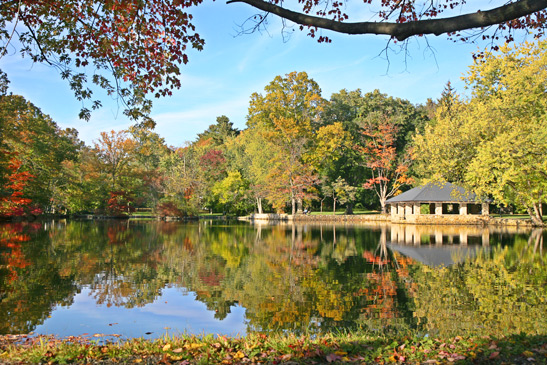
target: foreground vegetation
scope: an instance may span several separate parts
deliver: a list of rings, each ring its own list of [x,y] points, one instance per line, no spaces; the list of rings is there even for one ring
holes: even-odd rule
[[[513,364],[540,363],[547,361],[547,336],[535,336],[517,335],[505,337],[463,337],[439,338],[400,336],[394,337],[355,333],[341,333],[321,336],[294,336],[251,334],[244,337],[227,337],[215,335],[199,336],[167,336],[154,340],[136,339],[126,340],[105,340],[105,335],[84,336],[59,339],[48,336],[0,336],[0,361],[8,363],[113,363],[126,362],[147,364],[158,363],[199,364],[280,363],[400,363],[404,364],[471,363]]]

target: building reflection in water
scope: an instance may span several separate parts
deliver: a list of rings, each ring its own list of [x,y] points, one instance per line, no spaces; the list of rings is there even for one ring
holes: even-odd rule
[[[430,266],[449,266],[463,261],[468,258],[475,257],[478,251],[489,251],[491,236],[495,234],[504,234],[529,233],[530,229],[519,229],[515,227],[451,226],[405,225],[392,224],[389,228],[389,236],[385,237],[387,245],[390,249]]]

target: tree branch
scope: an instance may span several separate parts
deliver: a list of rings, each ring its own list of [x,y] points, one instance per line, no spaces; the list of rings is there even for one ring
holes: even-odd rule
[[[415,21],[403,23],[379,22],[359,22],[349,23],[332,20],[293,11],[287,9],[264,0],[228,0],[227,4],[241,2],[291,21],[298,24],[326,29],[341,33],[352,34],[379,34],[389,35],[401,41],[413,36],[423,34],[432,34],[437,35],[475,28],[486,27],[502,23],[541,11],[547,8],[547,0],[519,0],[488,11],[480,11],[453,17]]]

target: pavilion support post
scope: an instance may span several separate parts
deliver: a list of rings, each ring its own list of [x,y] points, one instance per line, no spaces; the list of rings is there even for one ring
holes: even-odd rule
[[[490,241],[490,237],[489,230],[485,229],[482,234],[482,245],[485,246],[489,246]]]
[[[482,210],[481,214],[484,215],[489,215],[489,203],[482,203]]]
[[[421,204],[419,203],[414,203],[413,212],[414,210],[414,215],[420,215],[421,213]]]
[[[435,203],[435,215],[442,215],[443,213],[443,208],[442,210],[443,204],[441,203]]]
[[[405,208],[404,216],[412,216],[413,214],[413,205],[411,204],[405,204],[404,208]]]
[[[468,243],[468,237],[467,232],[461,232],[459,235],[460,241],[460,245],[466,246]]]
[[[390,209],[390,213],[392,218],[396,216],[397,214],[397,206],[392,204],[389,205]]]
[[[462,215],[466,215],[468,214],[468,210],[467,203],[460,203],[459,206],[459,214]]]
[[[443,243],[443,236],[442,231],[438,230],[436,231],[435,232],[435,241],[436,245],[442,245]]]
[[[404,216],[404,205],[403,205],[399,203],[397,205],[397,215],[400,216]]]
[[[390,233],[391,237],[391,242],[396,243],[400,242],[399,241],[398,232],[398,226],[393,226],[392,224]],[[395,206],[392,207],[395,208]]]

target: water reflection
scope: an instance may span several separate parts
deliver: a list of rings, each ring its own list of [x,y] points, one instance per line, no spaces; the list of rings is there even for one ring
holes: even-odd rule
[[[164,326],[176,331],[224,333],[255,331],[329,331],[343,328],[379,331],[417,331],[421,333],[460,334],[464,331],[483,334],[514,333],[546,334],[547,276],[542,230],[529,231],[520,229],[469,227],[437,227],[375,224],[371,226],[286,224],[273,225],[203,221],[199,223],[155,222],[148,221],[96,222],[57,221],[45,223],[0,225],[0,319],[0,333],[52,332],[63,335],[105,331],[115,320],[115,331],[130,336],[143,336],[157,321],[156,335],[160,336]],[[190,302],[200,304],[189,312]]]

